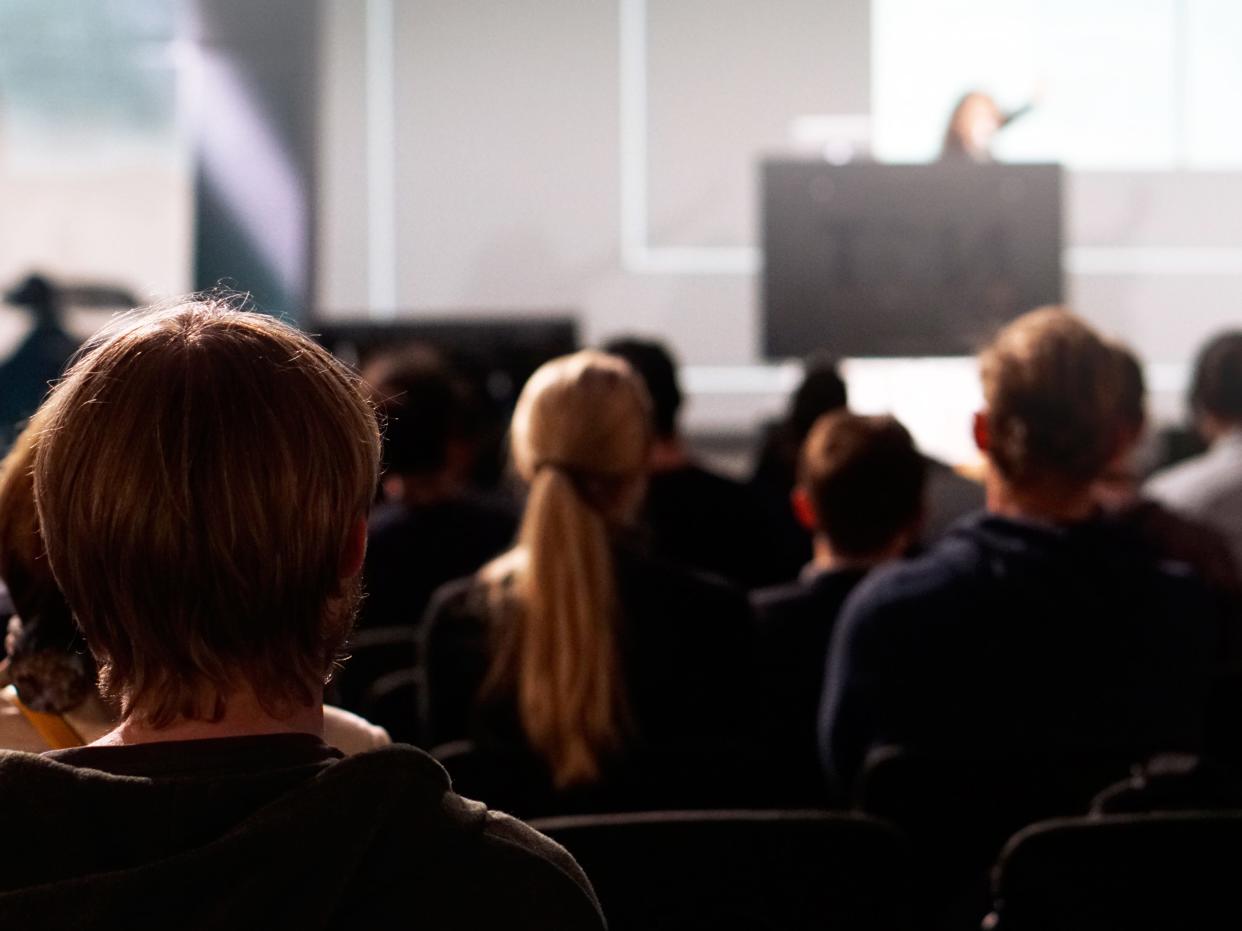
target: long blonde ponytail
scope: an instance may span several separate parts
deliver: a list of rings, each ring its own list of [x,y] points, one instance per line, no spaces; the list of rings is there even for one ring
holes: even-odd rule
[[[502,566],[508,583],[496,589],[509,609],[496,631],[496,649],[487,687],[509,686],[514,691],[519,719],[530,745],[546,760],[558,787],[597,780],[604,758],[621,749],[632,725],[618,638],[619,608],[609,526],[628,517],[640,499],[650,441],[649,406],[643,386],[622,360],[589,350],[549,363],[532,377],[515,411],[512,440],[515,465],[530,487],[515,550],[499,560],[483,577],[496,579]]]

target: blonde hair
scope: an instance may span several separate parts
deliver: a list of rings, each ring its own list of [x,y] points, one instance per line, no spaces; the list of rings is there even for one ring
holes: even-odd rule
[[[511,442],[514,465],[530,489],[515,549],[482,571],[498,605],[494,660],[484,690],[511,689],[515,695],[519,719],[530,745],[548,762],[555,783],[561,787],[597,780],[604,757],[619,750],[631,725],[617,633],[619,617],[610,527],[631,517],[641,502],[652,438],[651,403],[641,380],[623,359],[595,351],[584,351],[546,363],[532,376],[518,400],[512,424]]]
[[[1064,308],[1051,306],[1033,310],[1006,326],[980,356],[980,368],[990,440],[989,457],[1002,475],[1016,486],[1069,490],[1085,487],[1101,474],[1118,449],[1121,432],[1118,413],[1127,390],[1124,364],[1117,352],[1087,324]]]
[[[375,415],[350,372],[310,338],[268,316],[243,311],[226,299],[196,297],[172,308],[123,316],[80,355],[40,410],[33,476],[38,518],[52,569],[99,665],[101,689],[122,702],[122,713],[158,729],[178,719],[219,720],[229,692],[248,685],[264,708],[278,716],[316,699],[348,632],[357,593],[341,579],[343,555],[369,505],[377,480],[379,437]]]

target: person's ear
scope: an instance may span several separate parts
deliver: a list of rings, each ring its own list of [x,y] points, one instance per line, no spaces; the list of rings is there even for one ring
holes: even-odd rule
[[[807,490],[801,486],[795,486],[790,495],[791,506],[795,517],[800,525],[809,532],[814,533],[818,530],[819,522],[815,507]]]
[[[974,414],[972,428],[973,437],[977,449],[984,454],[989,454],[991,440],[987,412],[979,411]]]
[[[352,579],[360,573],[362,569],[366,551],[367,531],[367,522],[365,517],[359,517],[353,525],[347,535],[340,562],[340,579],[345,580]]]

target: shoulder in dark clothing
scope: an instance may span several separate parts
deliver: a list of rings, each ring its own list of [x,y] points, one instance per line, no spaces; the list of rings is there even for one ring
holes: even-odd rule
[[[389,505],[378,507],[370,520],[364,578],[366,594],[358,624],[364,627],[414,625],[421,619],[431,596],[440,585],[473,572],[512,545],[517,525],[516,515],[506,506],[479,498],[465,496],[420,507]]]
[[[816,723],[822,691],[828,645],[841,608],[850,592],[866,575],[865,569],[820,570],[795,583],[756,591],[750,596],[757,624],[757,696],[763,721],[762,734],[784,776],[781,782],[781,803],[791,806],[827,804],[826,787],[816,751]]]
[[[777,556],[769,545],[770,525],[761,502],[750,487],[700,467],[692,465],[651,475],[644,518],[651,537],[655,554],[670,561],[719,576],[747,588],[784,580],[786,567],[777,564]]]
[[[1139,499],[1116,515],[1116,520],[1133,531],[1160,558],[1186,563],[1210,586],[1233,598],[1242,598],[1242,583],[1228,541],[1215,529],[1171,510],[1155,500]]]
[[[389,927],[466,928],[602,928],[603,922],[589,884],[564,850],[527,827],[453,795],[443,770],[423,752],[400,745],[325,764],[322,748],[246,738],[250,743],[225,745],[231,768],[241,756],[282,761],[276,768],[235,769],[227,775],[137,775],[126,751],[142,748],[95,748],[89,768],[29,754],[0,753],[0,800],[8,829],[23,839],[0,872],[0,918],[9,926],[30,929],[77,928]],[[127,775],[115,775],[100,768],[120,759]],[[218,748],[190,748],[204,760]]]
[[[1143,756],[1162,750],[1195,750],[1203,745],[1208,692],[1222,662],[1222,616],[1204,586],[1189,574],[1159,565],[1131,535],[1103,520],[1063,528],[990,516],[966,519],[923,557],[875,571],[846,601],[830,649],[820,727],[820,746],[825,765],[845,783],[852,782],[869,747],[887,743],[940,750],[1043,748],[1062,753],[1114,750]]]

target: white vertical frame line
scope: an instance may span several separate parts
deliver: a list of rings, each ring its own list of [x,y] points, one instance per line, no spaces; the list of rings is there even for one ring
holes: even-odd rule
[[[629,270],[638,270],[644,265],[647,249],[648,123],[647,100],[646,0],[619,0],[619,83],[620,187],[621,255],[623,267]]]
[[[1188,136],[1189,132],[1190,83],[1189,34],[1191,12],[1187,0],[1174,0],[1172,13],[1173,19],[1172,28],[1173,114],[1173,131],[1174,143],[1173,164],[1174,170],[1185,171],[1189,166],[1190,141]]]
[[[396,151],[395,73],[395,0],[366,0],[365,23],[367,212],[367,274],[369,314],[374,319],[393,319],[397,310]]]

